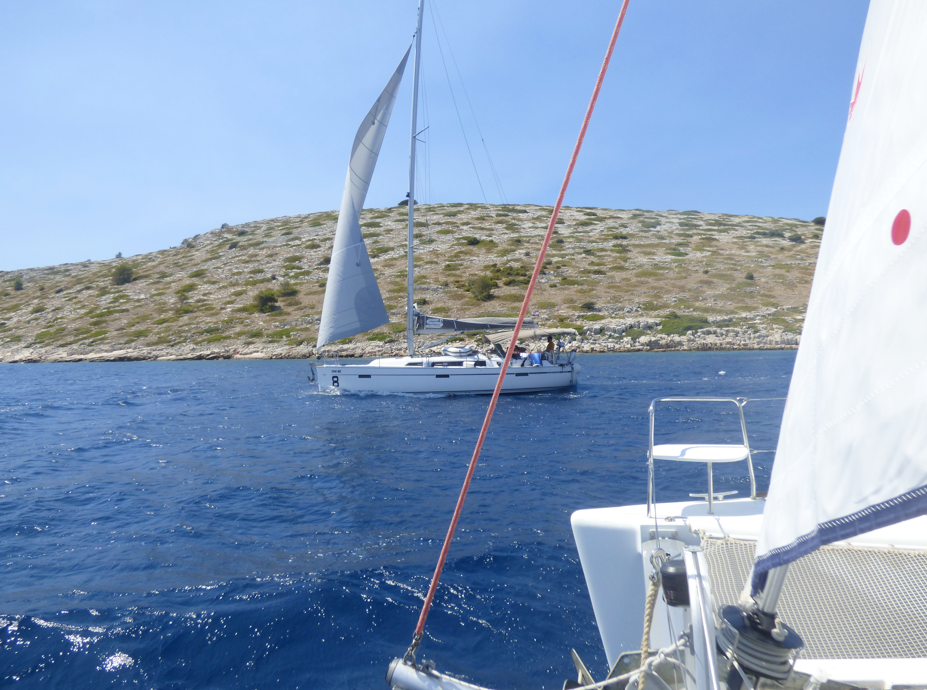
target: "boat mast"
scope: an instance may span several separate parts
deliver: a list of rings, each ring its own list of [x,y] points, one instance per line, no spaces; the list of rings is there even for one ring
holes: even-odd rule
[[[414,66],[410,148],[409,189],[408,199],[407,290],[407,340],[409,357],[414,355],[414,343],[413,336],[414,322],[413,293],[414,285],[413,262],[415,187],[415,165],[417,125],[417,100],[419,85],[421,46],[422,23],[424,8],[424,0],[420,0],[419,4],[416,34],[416,45]]]

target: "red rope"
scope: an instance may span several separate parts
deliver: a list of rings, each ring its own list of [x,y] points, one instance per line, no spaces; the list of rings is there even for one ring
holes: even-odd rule
[[[542,268],[555,226],[602,84],[630,1],[624,0],[601,68],[596,83],[579,135],[548,226],[546,235],[533,272],[518,318],[511,342],[508,347],[501,369],[456,506],[418,622],[413,643],[409,653],[414,651],[422,637],[425,624],[469,487],[502,387],[534,289]]]

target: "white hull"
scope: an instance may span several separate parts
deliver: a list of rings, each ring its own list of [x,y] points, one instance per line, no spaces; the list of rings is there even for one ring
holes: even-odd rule
[[[463,394],[492,394],[499,374],[498,368],[447,369],[433,368],[425,369],[367,365],[345,365],[339,366],[323,365],[316,368],[320,391]],[[580,366],[574,365],[509,369],[502,390],[502,394],[539,392],[566,388],[576,385]]]
[[[499,375],[498,360],[463,360],[446,357],[432,358],[385,358],[366,364],[328,365],[312,365],[320,390],[324,392],[366,392],[456,394],[492,394]],[[576,385],[581,366],[574,363],[550,364],[546,362],[541,366],[520,366],[518,361],[508,369],[502,390],[502,394],[528,393],[558,390]]]

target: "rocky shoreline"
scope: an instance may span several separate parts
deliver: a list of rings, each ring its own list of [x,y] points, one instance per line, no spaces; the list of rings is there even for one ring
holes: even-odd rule
[[[252,359],[366,358],[382,356],[402,356],[406,352],[404,343],[363,342],[340,345],[330,345],[317,352],[315,347],[306,343],[294,346],[258,344],[216,347],[188,344],[169,347],[134,346],[122,349],[104,350],[85,347],[45,348],[28,347],[0,350],[0,363],[117,362]],[[631,327],[641,330],[645,334],[634,337],[627,337],[628,323],[595,327],[598,332],[583,336],[572,336],[565,339],[565,349],[584,354],[628,352],[774,350],[798,348],[800,334],[774,329],[709,327],[679,335],[670,335],[657,332],[659,320],[643,320],[629,323]],[[477,348],[487,347],[476,338],[464,338],[454,344],[469,344]],[[429,350],[437,354],[441,345]]]

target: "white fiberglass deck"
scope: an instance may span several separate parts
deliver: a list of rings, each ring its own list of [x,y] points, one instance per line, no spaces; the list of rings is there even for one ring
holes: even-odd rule
[[[891,685],[922,683],[927,679],[927,567],[927,517],[920,517],[830,546],[795,562],[788,573],[780,608],[784,620],[801,634],[806,644],[796,668],[807,673],[822,672],[830,678],[847,682],[881,681]],[[639,649],[650,554],[656,546],[656,536],[669,553],[686,548],[706,551],[714,609],[737,600],[750,568],[755,541],[759,533],[765,500],[738,499],[714,502],[714,514],[709,515],[705,501],[656,504],[656,518],[642,505],[577,511],[572,517],[573,530],[600,633],[611,665],[621,652]],[[654,618],[652,648],[664,646],[672,635],[668,609],[660,600]]]

